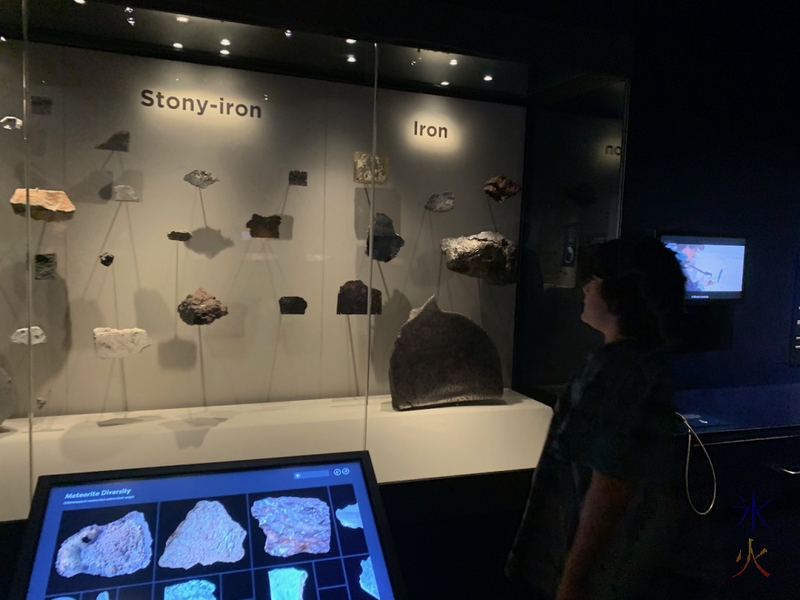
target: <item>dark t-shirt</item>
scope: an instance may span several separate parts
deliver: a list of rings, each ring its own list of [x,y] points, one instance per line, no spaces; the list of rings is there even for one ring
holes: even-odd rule
[[[594,471],[635,484],[635,493],[620,523],[612,533],[591,568],[587,581],[589,597],[621,599],[653,596],[652,582],[664,576],[677,538],[685,505],[675,467],[674,436],[677,425],[670,376],[663,355],[635,341],[627,340],[608,344],[588,357],[576,378],[557,402],[541,458],[535,472],[526,510],[506,567],[508,575],[547,597],[554,597],[575,535],[584,498]]]

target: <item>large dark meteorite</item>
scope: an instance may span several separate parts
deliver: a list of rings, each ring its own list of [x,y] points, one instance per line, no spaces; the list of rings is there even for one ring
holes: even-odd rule
[[[400,250],[404,245],[404,239],[396,234],[392,220],[387,215],[377,212],[373,229],[373,235],[374,245],[371,257],[375,260],[387,262],[395,258]],[[370,240],[368,232],[366,243],[366,248],[365,253],[370,256]]]
[[[420,309],[412,310],[409,319],[403,326],[395,342],[390,360],[389,379],[393,407],[398,410],[462,404],[502,404],[503,382],[500,357],[494,342],[482,328],[463,315],[442,311],[432,296]]]
[[[50,253],[48,254],[35,254],[35,280],[56,280],[57,258],[55,253]]]
[[[520,192],[521,186],[504,175],[491,178],[484,184],[484,191],[489,197],[497,202],[502,203],[503,201],[516,195]]]
[[[356,314],[367,315],[367,304],[368,286],[360,280],[353,280],[345,283],[340,288],[337,299],[337,314]],[[372,289],[372,301],[371,310],[372,314],[381,314],[382,310],[382,294],[380,290]]]
[[[274,215],[266,217],[257,214],[253,214],[251,219],[246,224],[252,238],[259,238],[280,239],[280,226],[282,217],[278,215]]]
[[[307,306],[306,300],[301,297],[282,297],[279,299],[280,313],[283,314],[305,314]]]
[[[517,273],[517,244],[496,232],[486,231],[475,235],[456,238],[444,238],[441,243],[441,248],[446,258],[446,265],[448,269],[458,273],[483,279],[490,285],[507,285],[515,282]]]
[[[207,325],[227,315],[228,311],[227,307],[214,297],[206,292],[203,288],[199,288],[194,294],[187,296],[185,300],[180,303],[177,309],[180,317],[182,321],[189,325]]]
[[[307,181],[308,173],[305,171],[293,170],[289,172],[289,185],[302,186],[307,186]]]

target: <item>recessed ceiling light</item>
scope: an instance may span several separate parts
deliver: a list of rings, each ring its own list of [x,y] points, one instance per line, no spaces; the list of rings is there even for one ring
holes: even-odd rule
[[[448,86],[449,84],[449,82],[447,81],[442,81],[441,84],[443,86]]]
[[[353,55],[348,55],[347,58],[347,62],[352,63],[356,62],[356,57]]]
[[[288,29],[284,31],[286,37],[291,37],[292,35],[292,31]]]
[[[354,44],[358,41],[356,40],[351,38],[347,38],[349,39],[346,39],[346,43],[349,44]]]
[[[173,44],[173,47],[177,49],[182,49],[184,44],[177,42]]]
[[[449,62],[450,65],[453,66],[457,65],[458,63],[457,59],[451,59]]]
[[[182,23],[187,23],[189,22],[189,18],[185,16],[177,16],[176,18],[177,22]]]
[[[85,5],[86,4],[86,0],[74,0],[74,2],[81,5]]]
[[[227,38],[220,40],[220,44],[224,46],[230,46],[231,44],[230,40],[227,39]]]
[[[221,55],[225,55],[226,56],[230,54],[229,50],[225,49],[221,49],[220,52]]]
[[[491,81],[493,80],[493,76],[488,74],[483,77],[484,81]]]
[[[5,37],[4,36],[0,36],[0,42],[5,42],[7,41]]]

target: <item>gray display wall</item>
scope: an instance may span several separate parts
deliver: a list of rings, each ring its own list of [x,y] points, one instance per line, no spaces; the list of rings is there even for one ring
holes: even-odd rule
[[[29,121],[29,186],[66,191],[77,209],[73,219],[54,223],[32,222],[32,241],[35,254],[55,253],[58,264],[54,280],[34,280],[34,321],[48,336],[47,343],[34,347],[34,393],[42,416],[365,395],[369,324],[366,315],[336,315],[339,286],[355,278],[370,283],[370,259],[365,253],[370,201],[391,219],[406,243],[393,261],[374,264],[373,285],[383,293],[383,314],[373,316],[370,394],[388,394],[388,366],[392,345],[410,310],[436,294],[440,308],[465,315],[486,329],[500,350],[506,386],[510,383],[515,285],[497,286],[446,270],[439,247],[441,239],[496,229],[516,241],[519,226],[520,196],[498,203],[488,200],[481,188],[489,177],[504,174],[522,184],[525,110],[519,107],[378,89],[377,152],[388,160],[388,180],[372,194],[369,186],[354,182],[354,152],[371,152],[373,129],[373,88],[76,49],[32,45],[30,94],[42,98]],[[25,414],[26,347],[10,343],[9,334],[25,324],[25,220],[6,206],[0,225],[0,365],[13,377],[17,417]],[[92,332],[95,327],[145,328],[153,345],[125,359],[97,359]],[[178,319],[176,305],[200,286],[223,302],[230,314],[209,326],[190,327]],[[0,147],[0,196],[7,198],[24,185],[21,131],[3,131]],[[245,224],[254,215],[282,215],[280,239],[251,239]],[[0,58],[3,81],[21,82],[19,48],[7,43]],[[443,214],[423,209],[430,194],[453,191],[457,208]],[[94,149],[119,130],[130,131],[129,153]],[[280,315],[278,298],[301,295],[309,305],[304,315]],[[0,113],[19,116],[21,89],[0,91]],[[221,180],[202,191],[182,179],[194,169],[209,171]],[[136,190],[138,201],[115,201],[112,188],[125,184]],[[307,186],[288,185],[291,170],[307,171]],[[190,242],[168,240],[172,229],[193,232]],[[97,257],[107,251],[115,256],[112,266],[103,266]]]

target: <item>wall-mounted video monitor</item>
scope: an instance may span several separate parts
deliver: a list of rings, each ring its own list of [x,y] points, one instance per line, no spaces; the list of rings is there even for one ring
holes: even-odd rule
[[[687,280],[685,299],[695,301],[723,299],[737,299],[742,297],[743,286],[744,261],[746,246],[745,240],[741,238],[726,238],[703,236],[684,236],[663,234],[659,237],[666,247],[674,251],[678,257]]]

